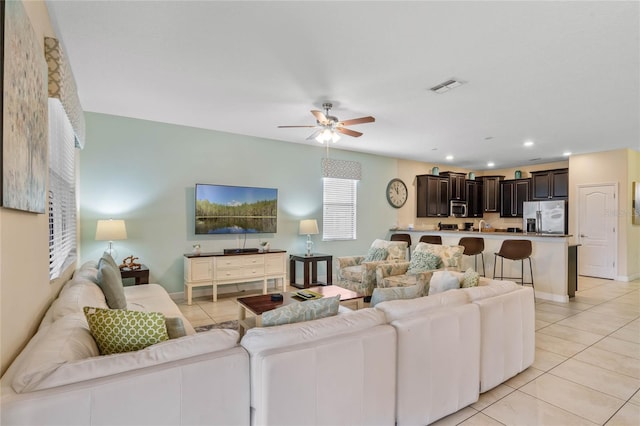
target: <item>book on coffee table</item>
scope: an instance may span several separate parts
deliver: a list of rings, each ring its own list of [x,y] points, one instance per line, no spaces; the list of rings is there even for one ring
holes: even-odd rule
[[[323,296],[322,294],[309,290],[303,289],[305,290],[299,290],[294,293],[294,295],[304,300],[313,300],[322,298]]]

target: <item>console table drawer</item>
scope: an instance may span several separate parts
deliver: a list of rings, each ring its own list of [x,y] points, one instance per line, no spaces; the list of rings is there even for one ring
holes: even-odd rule
[[[218,269],[222,268],[226,268],[249,267],[259,265],[264,265],[264,255],[256,256],[252,256],[242,255],[240,256],[230,256],[226,257],[214,258],[215,266]]]
[[[280,274],[284,274],[286,271],[286,259],[284,253],[270,254],[265,255],[265,272],[267,275]]]
[[[249,279],[253,277],[257,279],[263,279],[265,273],[263,266],[256,266],[254,267],[246,267],[235,269],[219,269],[215,271],[215,275],[214,279],[218,280],[239,279]]]

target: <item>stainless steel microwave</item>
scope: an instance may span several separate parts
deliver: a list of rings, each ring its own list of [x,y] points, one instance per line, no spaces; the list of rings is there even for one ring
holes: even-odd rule
[[[456,200],[452,200],[450,201],[450,205],[449,216],[452,217],[467,217],[467,205],[465,201]]]

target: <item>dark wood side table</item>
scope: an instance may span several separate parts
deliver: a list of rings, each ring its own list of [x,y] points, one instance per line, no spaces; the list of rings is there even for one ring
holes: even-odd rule
[[[122,279],[131,278],[135,279],[135,285],[145,284],[149,284],[149,270],[147,266],[141,265],[140,269],[132,269],[126,268],[120,270]]]
[[[303,255],[290,255],[290,285],[297,288],[308,288],[313,285],[332,285],[332,255],[322,254],[317,253],[309,256]],[[327,279],[327,283],[319,283],[317,280],[317,263],[322,261],[326,262]],[[303,284],[296,283],[296,262],[302,262],[304,270],[304,280]]]

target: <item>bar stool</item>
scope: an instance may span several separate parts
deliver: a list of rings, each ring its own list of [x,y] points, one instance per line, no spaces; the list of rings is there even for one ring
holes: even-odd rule
[[[463,254],[470,256],[475,256],[474,260],[475,268],[476,272],[478,272],[477,261],[477,255],[481,255],[483,271],[482,276],[486,278],[486,273],[483,253],[484,247],[484,239],[480,237],[464,237],[459,240],[458,245],[463,246],[464,250]]]
[[[441,236],[431,235],[424,235],[420,237],[420,242],[432,244],[437,244],[442,245],[442,240]]]
[[[516,261],[521,260],[521,274],[520,281],[522,285],[527,284],[531,284],[534,288],[532,267],[531,263],[532,245],[530,240],[504,240],[498,253],[495,253],[494,272],[493,276],[496,278],[495,271],[498,256],[501,258],[501,272],[500,279],[506,278],[511,279],[515,279],[519,277],[503,277],[503,265],[504,259],[512,260]],[[531,282],[524,282],[524,259],[529,259]]]
[[[407,245],[408,255],[408,259],[410,259],[411,255],[411,245],[412,243],[410,234],[404,233],[395,233],[397,234],[392,234],[390,240],[393,241],[403,241],[407,242],[408,246]]]

